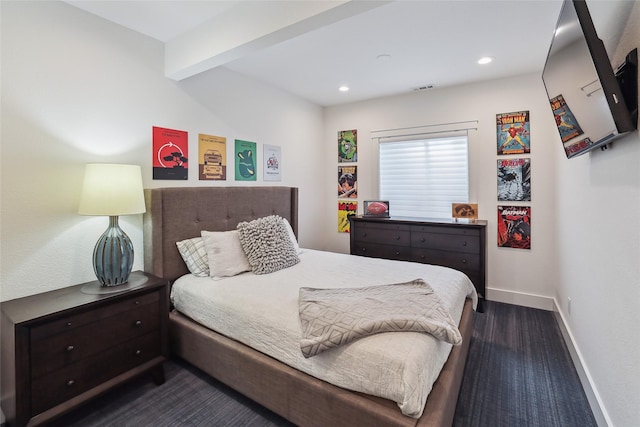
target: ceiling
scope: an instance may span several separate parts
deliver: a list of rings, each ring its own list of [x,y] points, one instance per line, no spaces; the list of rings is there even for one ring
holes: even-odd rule
[[[102,1],[74,0],[67,3],[165,43],[166,62],[178,64],[175,71],[166,69],[167,76],[179,80],[201,73],[206,78],[207,69],[222,66],[277,87],[322,106],[328,106],[420,90],[427,91],[449,86],[541,71],[545,60],[562,2],[558,0],[522,0],[500,1],[472,0],[442,1],[431,0],[363,1],[251,1],[243,0],[221,1]],[[588,3],[596,22],[595,9],[605,22],[624,18],[619,13],[614,16],[612,4],[633,2],[594,1]],[[493,57],[494,61],[486,65],[476,64],[483,55]],[[344,93],[337,89],[345,84],[351,89]]]

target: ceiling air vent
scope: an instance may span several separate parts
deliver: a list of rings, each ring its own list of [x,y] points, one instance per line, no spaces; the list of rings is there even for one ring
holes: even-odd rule
[[[425,91],[431,89],[432,89],[436,86],[433,84],[426,84],[428,85],[424,85],[412,88],[413,91]]]

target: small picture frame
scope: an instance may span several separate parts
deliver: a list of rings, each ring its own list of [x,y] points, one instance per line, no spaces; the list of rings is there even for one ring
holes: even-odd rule
[[[474,220],[478,218],[478,205],[469,203],[452,203],[452,217],[455,219],[469,219]]]
[[[369,217],[377,217],[388,218],[390,209],[389,201],[373,200],[375,201],[364,201],[364,211],[363,215]]]

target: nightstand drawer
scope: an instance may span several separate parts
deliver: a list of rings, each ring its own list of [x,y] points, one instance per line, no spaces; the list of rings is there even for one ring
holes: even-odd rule
[[[32,381],[31,387],[32,399],[32,413],[40,413],[50,408],[98,385],[161,354],[160,334],[159,329],[155,331],[108,349],[98,354],[36,379]]]
[[[115,310],[116,315],[104,317],[100,320],[74,327],[69,330],[46,339],[32,340],[32,366],[31,377],[35,378],[69,365],[123,342],[152,331],[158,329],[160,320],[159,307],[157,300],[157,292],[148,296],[155,296],[156,302],[151,298],[140,298],[144,300],[152,300],[148,304],[133,304],[129,301],[111,305],[118,308],[126,307],[127,311]],[[111,306],[106,306],[104,310],[110,311]]]
[[[40,326],[36,326],[31,329],[31,338],[32,342],[42,339],[46,339],[55,334],[66,332],[80,326],[95,322],[122,312],[132,310],[142,305],[153,303],[158,306],[159,294],[156,292],[139,295],[133,298],[129,298],[112,304],[104,305],[101,307],[88,309],[82,313],[66,316],[53,321],[50,321]]]

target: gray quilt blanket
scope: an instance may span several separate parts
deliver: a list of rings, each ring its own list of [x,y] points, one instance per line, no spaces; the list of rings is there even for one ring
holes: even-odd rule
[[[385,332],[420,332],[430,334],[441,340],[456,345],[461,344],[462,338],[456,324],[430,286],[420,278],[410,282],[357,288],[319,289],[302,287],[299,292],[299,313],[302,331],[302,337],[300,345],[303,355],[308,358],[333,348],[340,346],[369,335]]]

